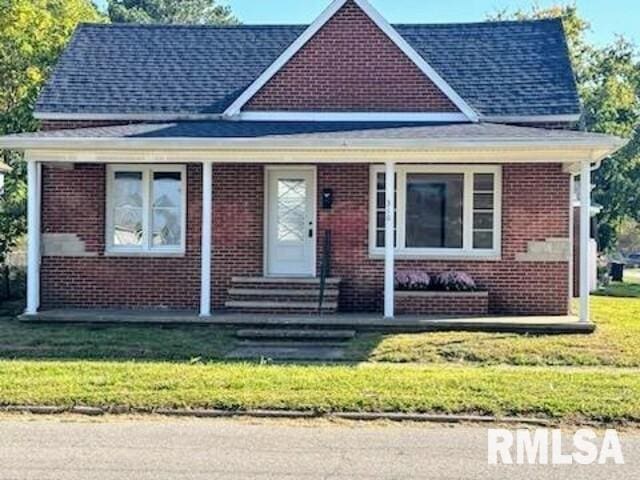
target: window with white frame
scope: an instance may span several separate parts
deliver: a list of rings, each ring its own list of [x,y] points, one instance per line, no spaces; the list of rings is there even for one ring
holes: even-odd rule
[[[430,255],[497,256],[500,252],[501,168],[496,166],[397,165],[396,170],[396,214],[395,233],[396,251],[401,254]],[[374,166],[371,172],[371,224],[370,245],[373,253],[382,253],[385,245],[384,233],[385,179],[384,167]]]
[[[106,243],[108,252],[117,253],[182,253],[185,249],[186,214],[186,191],[185,187],[186,171],[184,166],[168,165],[109,165],[107,169],[107,208]]]

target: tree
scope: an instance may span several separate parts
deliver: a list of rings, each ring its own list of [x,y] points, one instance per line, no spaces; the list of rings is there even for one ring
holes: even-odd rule
[[[34,130],[39,126],[32,114],[37,94],[78,23],[85,21],[100,21],[101,17],[90,0],[0,0],[0,135]],[[6,176],[5,190],[0,200],[0,262],[4,261],[7,254],[25,232],[26,187],[25,182],[25,166],[18,152],[0,151],[0,159],[12,167],[12,171]]]
[[[617,230],[625,219],[640,220],[640,112],[640,69],[639,52],[633,44],[623,37],[619,37],[609,45],[599,47],[589,44],[584,36],[590,25],[580,17],[574,4],[547,8],[534,7],[529,11],[499,12],[492,19],[520,19],[561,18],[566,33],[584,113],[582,121],[585,130],[615,135],[631,139],[628,145],[603,163],[593,176],[594,188],[593,201],[603,207],[598,218],[598,236],[600,246],[610,250],[615,244]]]
[[[618,245],[620,252],[626,255],[633,253],[640,252],[640,225],[635,220],[627,219],[622,221],[618,230]]]
[[[218,5],[215,0],[108,0],[108,14],[112,22],[155,24],[168,24],[172,23],[185,24],[234,24],[238,22],[228,6]]]

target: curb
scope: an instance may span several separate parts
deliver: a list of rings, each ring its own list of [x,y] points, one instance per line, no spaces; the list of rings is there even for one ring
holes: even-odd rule
[[[109,414],[152,414],[177,417],[212,418],[229,418],[236,417],[286,419],[340,419],[356,421],[370,421],[383,420],[399,422],[405,421],[431,423],[473,423],[522,424],[547,426],[553,424],[553,420],[531,417],[467,415],[458,415],[394,412],[326,412],[283,410],[232,410],[210,409],[172,409],[168,408],[148,409],[141,409],[122,407],[105,408],[82,406],[65,407],[45,406],[26,406],[6,406],[0,407],[0,411],[6,412],[27,413],[39,415],[49,415],[67,413],[90,416],[97,416]]]

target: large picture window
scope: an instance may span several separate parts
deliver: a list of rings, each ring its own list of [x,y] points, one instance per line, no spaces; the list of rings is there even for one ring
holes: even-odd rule
[[[184,166],[162,165],[109,165],[107,173],[107,213],[106,237],[107,251],[113,253],[184,253],[186,220],[185,201],[185,170]]]
[[[501,169],[496,166],[448,166],[398,165],[396,169],[396,250],[399,254],[412,255],[498,256],[500,252],[500,217]],[[373,167],[371,186],[371,253],[382,253],[384,246],[384,223],[385,175],[383,167]]]

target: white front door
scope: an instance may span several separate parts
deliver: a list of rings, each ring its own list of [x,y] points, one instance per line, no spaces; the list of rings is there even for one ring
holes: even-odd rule
[[[267,249],[266,274],[276,276],[315,276],[315,220],[316,180],[314,167],[297,168],[267,167],[267,200],[266,204],[267,212],[266,239]]]

